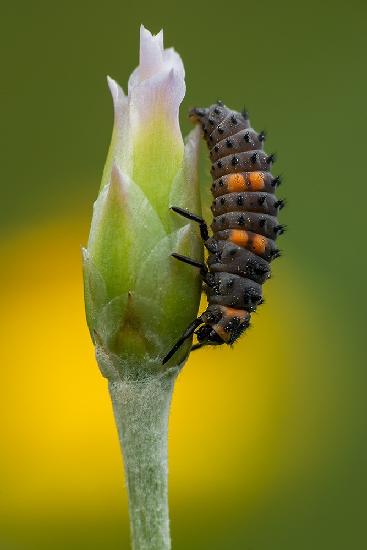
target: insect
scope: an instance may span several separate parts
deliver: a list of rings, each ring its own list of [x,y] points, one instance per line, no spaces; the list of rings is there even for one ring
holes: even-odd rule
[[[199,224],[201,236],[209,254],[205,264],[175,253],[171,256],[200,270],[208,300],[208,308],[191,323],[163,360],[163,364],[169,360],[185,341],[195,333],[199,342],[191,347],[195,349],[208,345],[233,344],[249,326],[251,313],[263,302],[261,285],[270,277],[270,262],[281,255],[274,240],[285,231],[285,226],[278,223],[277,214],[285,202],[276,198],[274,194],[281,181],[280,176],[273,177],[271,170],[275,158],[274,154],[267,155],[263,150],[265,132],[258,133],[251,127],[247,112],[239,113],[226,107],[221,101],[207,108],[195,108],[190,111],[190,119],[195,123],[200,123],[210,152],[212,183],[211,190],[214,198],[211,208],[214,217],[211,225],[213,236],[209,236],[208,228],[204,219],[182,208],[170,207],[174,212]]]

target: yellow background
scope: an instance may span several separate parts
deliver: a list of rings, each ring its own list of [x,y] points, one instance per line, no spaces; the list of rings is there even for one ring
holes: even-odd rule
[[[234,349],[201,350],[192,355],[176,385],[170,422],[170,503],[174,549],[278,550],[359,549],[366,547],[366,440],[365,281],[365,127],[366,79],[365,3],[355,0],[348,2],[234,2],[230,4],[147,2],[131,4],[108,0],[104,2],[42,2],[9,4],[2,9],[1,49],[3,53],[1,93],[2,121],[1,233],[0,244],[1,424],[0,549],[102,549],[129,548],[127,505],[120,454],[106,384],[96,366],[84,318],[80,250],[87,240],[92,203],[95,199],[112,128],[112,105],[104,78],[109,73],[125,88],[128,76],[137,63],[139,23],[156,32],[164,26],[166,46],[175,45],[186,65],[188,91],[182,109],[182,129],[190,130],[185,114],[191,105],[208,105],[218,98],[240,110],[245,102],[255,128],[269,130],[267,150],[278,152],[277,170],[284,174],[285,183],[278,192],[289,200],[280,218],[290,229],[280,242],[285,255],[274,264],[274,277],[265,287],[266,303],[254,317],[253,327]],[[209,184],[207,165],[203,159],[202,178]]]

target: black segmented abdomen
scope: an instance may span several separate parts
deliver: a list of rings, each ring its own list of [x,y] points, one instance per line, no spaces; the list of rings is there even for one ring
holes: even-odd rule
[[[250,315],[263,300],[261,286],[270,275],[270,261],[280,254],[274,240],[284,231],[284,227],[278,223],[277,216],[279,210],[284,206],[284,202],[276,198],[274,193],[281,180],[271,174],[271,168],[274,161],[274,155],[268,155],[262,150],[265,137],[264,132],[257,133],[250,125],[247,114],[230,110],[220,102],[206,109],[193,109],[190,114],[192,119],[201,124],[210,153],[212,177],[213,181],[211,189],[214,199],[212,205],[213,219],[212,224],[213,236],[205,243],[210,253],[207,262],[209,273],[206,280],[207,286],[208,308],[202,317],[206,324],[202,331],[202,339],[213,329],[220,340],[229,344],[233,343],[248,326]]]

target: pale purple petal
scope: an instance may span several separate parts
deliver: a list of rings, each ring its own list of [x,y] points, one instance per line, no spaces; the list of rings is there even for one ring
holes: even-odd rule
[[[130,117],[131,131],[134,136],[158,116],[167,123],[167,131],[172,131],[172,138],[182,141],[179,125],[179,107],[185,95],[185,73],[181,58],[173,48],[163,50],[163,31],[154,36],[142,26],[140,36],[141,43],[140,50],[140,63],[129,79],[128,94]]]
[[[113,164],[120,168],[122,172],[128,176],[133,178],[134,146],[149,133],[149,139],[157,132],[163,133],[172,145],[173,156],[179,151],[183,151],[183,141],[179,124],[179,108],[185,94],[185,73],[182,61],[178,53],[172,48],[164,49],[163,42],[163,30],[155,36],[141,25],[140,34],[140,56],[139,65],[131,74],[128,84],[128,95],[126,96],[120,86],[112,78],[108,77],[108,85],[112,95],[114,110],[114,126],[111,144],[102,179],[102,188],[109,183]]]

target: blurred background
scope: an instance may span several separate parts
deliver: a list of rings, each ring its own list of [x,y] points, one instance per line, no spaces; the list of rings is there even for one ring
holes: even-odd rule
[[[367,79],[365,65],[367,4],[359,0],[315,2],[271,1],[218,3],[152,1],[57,2],[36,1],[3,4],[0,39],[2,56],[1,111],[2,130],[0,245],[1,422],[0,549],[129,549],[129,537],[126,494],[119,448],[106,385],[95,364],[83,309],[80,246],[86,243],[91,215],[112,130],[112,104],[105,78],[108,73],[126,89],[128,76],[138,62],[139,25],[143,22],[154,33],[164,28],[166,46],[174,46],[183,58],[187,73],[187,94],[181,112],[183,131],[190,129],[185,113],[191,105],[206,105],[220,98],[238,110],[245,104],[255,128],[268,130],[267,150],[279,154],[275,169],[284,175],[285,182],[278,192],[289,201],[280,218],[290,229],[281,241],[285,256],[274,264],[274,276],[265,288],[266,304],[254,318],[253,329],[233,350],[205,350],[192,355],[176,385],[170,423],[170,506],[174,549],[287,550],[366,548],[366,460],[365,245],[366,187],[364,171]],[[203,156],[202,178],[209,183],[208,167]]]

